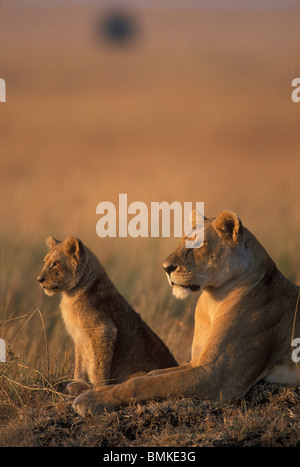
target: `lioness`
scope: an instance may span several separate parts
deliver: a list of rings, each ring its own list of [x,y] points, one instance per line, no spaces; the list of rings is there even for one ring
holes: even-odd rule
[[[243,226],[238,216],[230,211],[223,211],[215,219],[205,219],[204,242],[200,248],[186,249],[184,237],[177,248],[163,264],[174,293],[177,297],[183,298],[197,289],[201,292],[196,308],[194,337],[192,347],[192,358],[190,362],[176,368],[151,372],[149,376],[134,378],[127,382],[108,388],[100,388],[95,391],[89,391],[76,398],[73,403],[75,410],[83,416],[101,413],[104,407],[108,409],[127,404],[132,400],[139,401],[168,398],[172,396],[193,396],[223,401],[244,395],[255,383],[264,378],[271,382],[294,384],[300,381],[296,366],[291,357],[292,352],[291,341],[295,311],[299,288],[282,275],[257,239]],[[294,335],[300,338],[300,314],[294,329]]]
[[[154,333],[119,293],[107,275],[104,268],[93,253],[79,240],[71,236],[60,242],[49,236],[47,241],[50,251],[44,258],[44,266],[37,279],[48,296],[62,291],[61,311],[68,332],[74,340],[75,346],[75,369],[74,382],[68,385],[68,390],[73,396],[89,388],[89,381],[95,388],[110,383],[119,383],[135,376],[145,374],[154,369],[171,367],[178,365],[176,361],[160,338]]]

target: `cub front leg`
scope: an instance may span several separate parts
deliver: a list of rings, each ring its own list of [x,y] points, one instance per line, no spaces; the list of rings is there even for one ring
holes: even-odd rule
[[[111,366],[114,350],[115,343],[117,338],[117,329],[112,320],[105,320],[101,325],[91,332],[91,354],[89,357],[89,366],[88,371],[89,379],[96,390],[99,386],[108,385],[112,382],[111,377]]]
[[[67,390],[70,395],[76,396],[87,390],[92,388],[90,384],[88,384],[89,379],[88,376],[82,355],[77,345],[75,345],[75,362],[74,381],[73,381],[67,385]]]

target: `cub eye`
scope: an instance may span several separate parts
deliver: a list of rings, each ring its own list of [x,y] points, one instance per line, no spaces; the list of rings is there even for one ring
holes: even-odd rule
[[[50,267],[50,269],[54,268],[60,263],[57,262],[53,262]]]

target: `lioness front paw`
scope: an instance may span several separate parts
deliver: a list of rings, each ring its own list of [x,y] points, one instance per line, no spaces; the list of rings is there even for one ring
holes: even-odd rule
[[[98,415],[103,413],[105,405],[98,400],[95,396],[95,391],[87,391],[80,395],[74,400],[72,405],[74,410],[81,416],[84,417],[93,416]]]

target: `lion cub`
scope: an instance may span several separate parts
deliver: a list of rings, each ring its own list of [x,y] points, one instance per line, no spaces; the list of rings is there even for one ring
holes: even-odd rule
[[[50,251],[44,258],[44,265],[37,279],[47,295],[52,295],[62,291],[61,310],[63,319],[67,330],[75,343],[75,367],[74,382],[68,385],[68,391],[74,395],[90,388],[88,382],[92,383],[94,388],[111,383],[120,383],[128,379],[148,373],[152,370],[178,366],[176,361],[160,338],[154,333],[118,292],[95,255],[79,240],[69,235],[62,243],[49,236],[46,242],[49,247]]]

